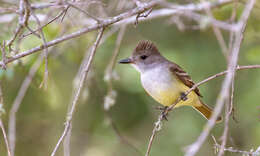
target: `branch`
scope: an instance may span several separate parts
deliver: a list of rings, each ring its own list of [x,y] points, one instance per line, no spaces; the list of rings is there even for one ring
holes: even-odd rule
[[[48,47],[46,45],[47,41],[46,43],[46,39],[45,36],[43,32],[43,28],[42,27],[39,19],[31,8],[30,7],[32,15],[35,19],[38,26],[39,31],[41,35],[40,34],[43,44],[44,50],[45,64],[45,68],[44,77],[42,83],[40,85],[40,89],[43,85],[45,90],[46,88],[47,90],[48,70]]]
[[[113,24],[118,25],[127,24],[136,22],[136,17],[133,16],[140,14],[150,9],[154,6],[158,4],[162,4],[162,0],[154,0],[148,3],[143,3],[142,7],[137,7],[129,11],[123,13],[117,16],[115,16],[111,18],[103,20],[98,24],[94,24],[91,26],[84,28],[81,29],[75,32],[55,39],[46,43],[46,47],[50,47],[58,44],[64,41],[72,39],[92,31],[99,29],[99,28],[108,26]],[[219,1],[214,3],[204,2],[206,3],[193,4],[189,4],[180,6],[180,5],[172,7],[174,6],[170,5],[171,9],[161,9],[154,11],[149,14],[149,17],[138,19],[139,21],[150,20],[156,18],[174,15],[175,14],[179,14],[185,11],[200,11],[204,9],[205,8],[212,8],[221,6],[232,2],[232,0],[221,0]],[[43,44],[39,46],[31,49],[20,53],[6,60],[7,64],[16,60],[44,49],[44,48]],[[232,24],[228,24],[224,22],[218,21],[214,21],[213,19],[212,23],[222,28],[229,30],[234,30],[234,28]],[[2,65],[2,62],[0,62],[0,65]]]
[[[35,30],[33,30],[29,33],[23,35],[22,34],[20,38],[23,38],[28,36],[40,30],[41,29],[43,29],[45,27],[59,18],[65,13],[68,7],[65,8],[61,11],[59,11],[61,12],[57,14],[59,15],[57,15],[52,19],[50,21],[43,25],[39,28],[38,28]]]
[[[104,81],[107,82],[108,86],[108,92],[106,96],[105,95],[104,106],[105,111],[109,111],[109,110],[115,103],[116,93],[113,89],[112,82],[113,79],[115,79],[114,68],[117,56],[118,56],[119,52],[119,51],[123,37],[125,33],[126,27],[126,25],[123,25],[120,29],[117,37],[115,49],[110,61],[105,71]]]
[[[28,0],[20,0],[19,9],[19,15],[20,13],[18,25],[15,32],[14,36],[8,41],[7,45],[11,51],[11,46],[14,41],[17,37],[18,35],[19,37],[20,33],[24,27],[26,27],[28,23],[28,21],[30,14],[30,9],[28,7],[29,3],[28,5]]]
[[[187,13],[199,11],[203,11],[205,9],[210,9],[218,7],[221,7],[222,5],[226,5],[234,1],[231,0],[221,0],[213,3],[209,2],[205,2],[197,4],[191,3],[192,4],[180,5],[173,5],[172,3],[164,2],[158,4],[169,9],[161,9],[155,10],[149,14],[149,16],[145,18],[141,18],[137,20],[139,21],[145,21],[149,20],[163,17],[176,15],[180,14],[184,14],[185,15]],[[217,26],[223,29],[233,31],[233,25],[223,22],[209,18],[208,17],[210,23]],[[130,17],[116,23],[116,25],[135,23],[136,21],[136,17]]]
[[[6,56],[5,45],[5,41],[3,41],[3,45],[0,44],[0,46],[2,54],[2,65],[3,69],[6,69],[6,58],[7,60]]]
[[[88,62],[84,66],[83,70],[80,76],[80,82],[71,105],[71,109],[68,112],[66,119],[65,126],[64,130],[55,147],[52,153],[51,152],[51,156],[53,156],[57,153],[56,152],[64,138],[66,136],[71,125],[73,115],[75,111],[75,109],[77,105],[80,95],[82,89],[86,78],[93,60],[94,56],[96,52],[97,47],[100,41],[103,34],[104,29],[105,28],[101,27],[96,40],[92,47],[92,48]]]
[[[151,8],[160,2],[160,0],[155,0],[148,3],[142,7],[138,7],[131,10],[123,13],[117,16],[113,17],[109,19],[104,20],[99,24],[92,25],[92,26],[81,29],[71,34],[62,36],[63,37],[57,38],[55,39],[46,43],[46,47],[50,47],[70,39],[75,38],[82,35],[95,30],[108,26],[126,18],[128,18],[134,15],[139,14]],[[24,52],[22,52],[12,57],[7,60],[6,61],[7,64],[25,56],[29,55],[44,49],[44,47],[45,46],[41,45],[40,46],[33,48]],[[0,66],[2,63],[1,61]]]
[[[225,111],[225,126],[223,131],[222,140],[220,151],[219,150],[218,156],[220,156],[224,155],[225,149],[224,151],[226,144],[228,135],[229,125],[229,121],[230,117],[232,114],[234,109],[233,108],[233,103],[234,91],[235,77],[233,77],[231,87],[231,94],[230,98],[226,104]],[[234,34],[234,32],[230,32],[229,43],[229,51],[233,50],[232,49],[232,46]],[[233,22],[235,21],[236,13],[236,9],[237,3],[235,3],[235,5],[232,11],[232,15],[231,16],[230,21]],[[234,117],[234,113],[233,115],[233,119],[236,121]]]
[[[146,156],[150,156],[149,155],[154,138],[158,131],[160,131],[162,127],[162,122],[165,114],[160,114],[157,121],[156,120],[155,125],[153,129],[152,134],[149,141],[147,150],[146,155]],[[211,76],[203,80],[198,83],[197,83],[185,93],[186,96],[196,88],[205,83],[216,78],[227,74],[228,72],[228,70],[221,72],[217,74]],[[240,66],[236,67],[236,70],[253,69],[255,69],[260,68],[260,65],[249,65],[245,66]],[[181,100],[180,96],[175,102],[174,104],[173,104],[166,110],[166,114],[173,109],[176,104],[181,101]]]
[[[252,149],[249,151],[244,151],[236,149],[235,149],[232,147],[224,148],[224,151],[227,151],[233,153],[237,153],[248,156],[260,156],[260,145],[255,151]],[[221,145],[218,144],[214,136],[212,136],[212,138],[215,144],[214,147],[216,151],[217,151],[222,148]]]
[[[88,48],[88,50],[86,50],[85,55],[82,62],[74,79],[72,85],[73,83],[73,89],[72,94],[71,101],[72,103],[74,93],[75,95],[75,89],[76,91],[79,82],[80,76],[84,67],[84,65],[88,62],[89,58],[89,55],[91,48]],[[72,128],[72,122],[71,125],[65,138],[63,143],[64,155],[65,156],[70,156],[70,144]],[[102,45],[105,41],[107,39],[116,32],[117,29],[112,29],[108,31],[103,35],[103,36],[99,44],[100,45]],[[68,108],[68,112],[71,108],[71,104]]]
[[[8,138],[10,143],[10,147],[12,156],[14,156],[15,149],[16,135],[16,114],[19,109],[19,108],[26,93],[32,80],[32,79],[40,66],[42,61],[42,56],[40,55],[30,69],[29,73],[25,79],[24,80],[22,84],[14,101],[10,110],[9,116],[8,133]]]
[[[2,86],[2,82],[0,82],[0,127],[2,131],[4,139],[5,142],[8,155],[9,156],[11,156],[10,148],[6,133],[3,122],[2,121],[2,116],[4,112],[5,114],[5,111],[3,107],[4,103],[3,97]]]
[[[235,74],[237,64],[238,56],[243,38],[243,34],[245,30],[248,18],[249,18],[250,13],[253,8],[255,1],[256,0],[250,0],[247,4],[244,10],[240,20],[237,25],[238,27],[237,31],[235,33],[235,39],[234,44],[230,58],[230,60],[228,66],[228,71],[227,75],[222,84],[222,87],[218,98],[214,110],[213,114],[211,118],[208,122],[204,129],[204,130],[198,138],[197,141],[192,144],[188,149],[185,154],[185,156],[194,156],[198,151],[206,139],[210,131],[214,126],[217,118],[221,112],[224,102],[228,97],[229,95],[229,91],[231,84],[233,78]]]
[[[140,153],[140,150],[128,141],[120,132],[112,118],[109,112],[110,108],[114,105],[116,101],[116,97],[117,93],[113,88],[113,80],[117,80],[117,76],[115,72],[114,71],[115,64],[123,38],[126,30],[127,25],[123,25],[120,29],[117,36],[115,48],[113,54],[109,63],[105,71],[104,81],[106,82],[108,86],[108,90],[107,94],[104,99],[104,107],[106,118],[108,119],[110,127],[111,127],[113,131],[119,139],[120,141],[121,142],[132,148],[137,153],[141,155],[143,155],[141,151]]]
[[[227,47],[223,36],[220,29],[217,26],[213,25],[212,24],[213,31],[221,48],[221,50],[223,54],[227,61],[228,61],[228,52],[229,52]],[[208,17],[213,18],[211,19],[215,20],[214,16],[209,8],[205,8],[205,11]],[[205,2],[205,0],[200,0],[201,2]]]

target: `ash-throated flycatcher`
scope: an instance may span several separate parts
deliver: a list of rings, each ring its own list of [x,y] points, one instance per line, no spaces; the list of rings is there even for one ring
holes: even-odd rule
[[[130,64],[135,67],[136,70],[140,72],[141,76],[141,82],[143,87],[149,95],[153,97],[156,101],[165,106],[169,106],[173,104],[180,96],[185,96],[185,92],[189,90],[194,84],[189,75],[179,66],[163,57],[159,52],[156,46],[152,42],[148,41],[141,41],[134,50],[131,57],[122,60],[118,63]],[[199,112],[207,119],[211,118],[212,113],[212,109],[200,100],[201,95],[198,88],[197,88],[187,95],[186,99],[182,100],[175,105],[174,108],[181,106],[191,106]],[[217,118],[217,122],[221,121],[221,117]]]

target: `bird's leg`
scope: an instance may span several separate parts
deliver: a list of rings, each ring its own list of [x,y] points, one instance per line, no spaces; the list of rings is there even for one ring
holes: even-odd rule
[[[188,99],[186,94],[183,92],[181,92],[181,96],[180,94],[181,100],[186,101]]]
[[[161,113],[163,119],[167,121],[169,120],[167,118],[168,114],[168,108],[170,107],[166,106],[157,106],[155,109],[159,110]]]
[[[161,112],[162,118],[167,121],[168,121],[168,117],[167,119],[168,113],[168,106],[164,106],[164,107]]]
[[[155,109],[157,110],[164,111],[165,110],[165,106],[156,106]]]

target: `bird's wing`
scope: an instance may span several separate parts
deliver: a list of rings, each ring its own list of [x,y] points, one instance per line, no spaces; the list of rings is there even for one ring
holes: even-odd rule
[[[180,80],[187,86],[190,88],[192,88],[194,84],[194,83],[191,78],[181,67],[176,64],[172,62],[171,61],[170,71]],[[199,89],[196,87],[194,90],[197,95],[201,97],[203,96],[200,93]]]

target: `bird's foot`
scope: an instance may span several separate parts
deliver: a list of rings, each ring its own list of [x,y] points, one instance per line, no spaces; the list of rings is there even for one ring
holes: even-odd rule
[[[168,116],[168,113],[171,109],[170,110],[168,106],[158,106],[156,107],[155,108],[155,109],[160,111],[161,113],[162,119],[168,121],[168,117],[167,119]]]
[[[167,106],[165,106],[161,108],[161,111],[162,119],[168,121],[168,117],[167,119],[168,113],[168,108],[170,107]]]
[[[168,106],[156,106],[155,109],[161,111],[163,111],[167,108],[164,108]]]
[[[181,97],[181,100],[186,101],[188,99],[186,94],[183,92],[182,91],[180,97],[181,95],[180,99]]]
[[[163,110],[161,113],[163,121],[164,120],[168,121],[168,117],[167,119],[168,114],[167,107],[164,112]]]

